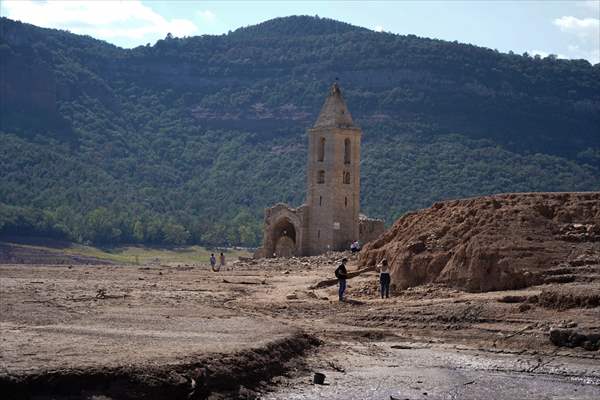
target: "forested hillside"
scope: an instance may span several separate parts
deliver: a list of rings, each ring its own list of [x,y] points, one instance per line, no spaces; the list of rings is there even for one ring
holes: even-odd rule
[[[363,128],[362,209],[368,216],[385,218],[388,224],[406,211],[430,205],[435,200],[512,191],[579,191],[600,189],[600,67],[583,60],[564,60],[503,53],[471,45],[377,32],[318,17],[287,17],[240,29],[225,35],[166,39],[129,51],[89,37],[32,26],[4,18],[0,19],[0,235],[33,234],[98,243],[184,243],[256,245],[260,238],[263,208],[281,200],[298,206],[304,199],[306,130],[314,121],[331,83],[337,76],[355,121]]]

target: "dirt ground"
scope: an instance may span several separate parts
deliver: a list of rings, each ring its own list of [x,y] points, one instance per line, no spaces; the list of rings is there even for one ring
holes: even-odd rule
[[[549,306],[538,300],[540,295],[560,287],[561,291],[598,293],[600,286],[597,282],[543,285],[521,290],[480,293],[469,293],[437,285],[425,285],[393,293],[392,299],[379,299],[376,272],[366,272],[348,282],[347,301],[339,303],[335,285],[314,289],[317,283],[332,278],[340,254],[285,260],[248,260],[236,262],[216,273],[206,266],[177,264],[139,266],[111,265],[0,265],[0,391],[9,398],[156,398],[379,399],[525,398],[600,399],[600,352],[580,348],[557,347],[549,341],[550,328],[567,328],[589,332],[600,331],[600,307],[591,304],[568,303],[565,308]],[[314,371],[326,374],[326,385],[311,385]],[[357,267],[357,260],[351,260],[349,271]]]

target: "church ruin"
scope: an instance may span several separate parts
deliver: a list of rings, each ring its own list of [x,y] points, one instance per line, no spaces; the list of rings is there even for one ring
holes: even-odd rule
[[[255,253],[259,257],[281,257],[318,255],[330,250],[338,251],[348,249],[353,241],[358,240],[363,244],[374,239],[384,231],[384,224],[382,220],[370,219],[360,213],[360,148],[362,131],[353,121],[338,84],[334,82],[314,126],[308,130],[307,196],[306,203],[297,208],[293,208],[281,203],[265,210],[263,246]]]

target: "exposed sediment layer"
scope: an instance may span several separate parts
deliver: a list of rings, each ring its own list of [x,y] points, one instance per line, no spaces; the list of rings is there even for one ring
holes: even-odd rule
[[[237,398],[240,390],[244,388],[253,388],[275,376],[283,374],[292,364],[301,362],[298,358],[320,343],[314,336],[299,332],[260,347],[244,350],[231,354],[212,354],[190,363],[167,365],[126,366],[115,368],[90,368],[47,371],[21,375],[0,375],[0,393],[10,394],[13,399],[46,398],[91,398],[96,395],[104,398],[127,399],[205,399],[212,393],[220,393],[225,398]]]

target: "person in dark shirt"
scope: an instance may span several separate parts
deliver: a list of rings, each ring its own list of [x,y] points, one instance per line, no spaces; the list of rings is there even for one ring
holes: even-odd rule
[[[338,290],[339,297],[339,301],[343,301],[344,299],[344,293],[346,289],[346,282],[348,274],[347,272],[346,265],[347,259],[345,258],[343,259],[342,259],[341,263],[338,267],[335,272],[335,274],[338,279],[339,291]]]
[[[217,272],[219,269],[216,268],[216,258],[214,254],[215,253],[211,253],[210,259],[211,270],[212,268],[213,272]]]

